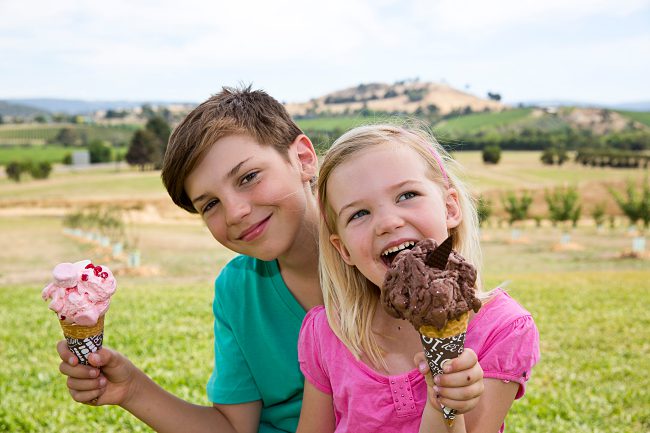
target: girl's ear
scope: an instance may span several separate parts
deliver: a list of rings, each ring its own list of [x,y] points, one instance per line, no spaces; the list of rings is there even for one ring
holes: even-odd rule
[[[345,263],[351,266],[354,266],[353,262],[351,261],[350,254],[340,237],[336,234],[332,234],[329,239],[331,243],[338,252],[341,257]]]
[[[312,143],[306,135],[300,134],[294,141],[291,146],[295,146],[295,150],[301,169],[302,181],[309,181],[317,175],[318,167],[318,159]]]
[[[446,206],[446,220],[447,228],[450,229],[457,227],[461,223],[462,219],[462,212],[459,200],[458,193],[454,188],[448,188],[446,192],[445,204]]]

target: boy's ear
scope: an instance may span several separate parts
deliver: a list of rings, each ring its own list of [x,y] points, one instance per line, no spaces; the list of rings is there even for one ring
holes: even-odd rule
[[[306,135],[300,134],[294,141],[291,146],[295,147],[295,151],[298,158],[298,162],[300,163],[303,181],[310,181],[313,177],[317,175],[318,167],[318,158],[312,143]]]
[[[341,257],[345,263],[351,266],[354,266],[350,258],[350,254],[340,237],[336,234],[332,234],[329,239],[331,243],[338,252]]]
[[[454,188],[449,188],[446,192],[445,204],[446,206],[446,213],[447,215],[446,220],[447,228],[450,229],[454,228],[458,226],[462,220],[462,212],[459,200],[458,193]]]

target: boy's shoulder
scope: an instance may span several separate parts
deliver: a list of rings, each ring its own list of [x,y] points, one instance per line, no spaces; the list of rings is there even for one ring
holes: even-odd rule
[[[267,262],[245,255],[237,255],[228,262],[222,269],[217,277],[217,281],[221,280],[225,280],[247,278],[258,278],[262,276],[268,276],[268,274],[273,272],[274,264],[273,262]]]

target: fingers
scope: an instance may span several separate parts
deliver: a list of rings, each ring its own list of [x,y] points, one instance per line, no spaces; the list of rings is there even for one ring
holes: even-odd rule
[[[64,340],[60,340],[57,344],[57,351],[62,361],[66,362],[73,366],[78,364],[78,360],[74,354],[68,349],[67,342]]]
[[[83,403],[91,405],[96,405],[101,404],[100,398],[106,389],[98,389],[86,391],[80,391],[69,389],[70,394],[73,399],[74,400],[80,403]]]

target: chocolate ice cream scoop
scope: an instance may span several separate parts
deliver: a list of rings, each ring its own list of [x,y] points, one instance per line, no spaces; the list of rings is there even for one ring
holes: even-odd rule
[[[438,247],[436,241],[431,239],[420,240],[412,249],[401,251],[393,261],[385,277],[380,300],[386,311],[393,317],[408,320],[418,330],[423,326],[433,326],[439,330],[443,329],[449,320],[456,320],[471,309],[477,313],[482,303],[475,295],[476,269],[459,254],[451,250],[451,238],[444,242]]]

